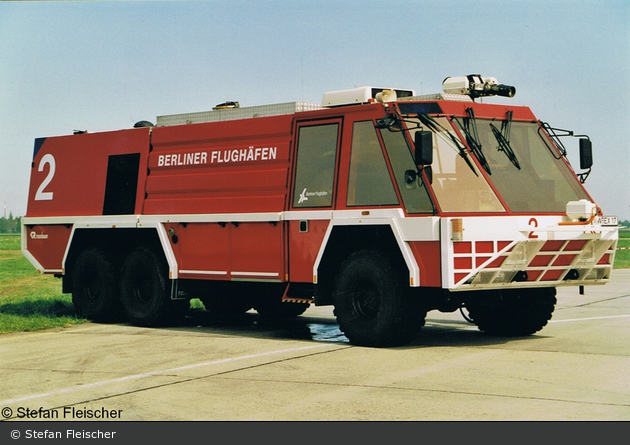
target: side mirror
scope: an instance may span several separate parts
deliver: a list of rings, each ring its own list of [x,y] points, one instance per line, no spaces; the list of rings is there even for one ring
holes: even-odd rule
[[[584,138],[579,140],[580,162],[580,169],[585,170],[591,168],[593,163],[592,156],[592,145],[590,140]]]
[[[417,131],[414,136],[415,154],[415,159],[416,165],[420,166],[431,165],[433,156],[433,147],[432,143],[433,139],[433,133],[429,131]]]

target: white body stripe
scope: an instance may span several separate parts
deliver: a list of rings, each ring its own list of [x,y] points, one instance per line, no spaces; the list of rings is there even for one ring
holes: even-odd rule
[[[462,217],[463,232],[462,241],[466,243],[485,243],[493,246],[490,253],[473,251],[465,254],[456,254],[452,237],[451,217],[442,218],[430,215],[405,216],[401,208],[384,209],[338,210],[304,210],[262,213],[150,215],[41,217],[24,217],[22,223],[22,252],[41,273],[63,273],[72,240],[77,229],[104,228],[152,228],[156,230],[169,266],[170,278],[177,279],[180,272],[189,274],[225,276],[228,271],[196,270],[179,270],[176,258],[165,227],[165,223],[274,222],[279,221],[324,220],[330,221],[313,267],[313,282],[317,283],[318,270],[327,244],[335,226],[357,226],[384,225],[390,227],[409,270],[409,282],[412,287],[420,286],[420,270],[409,245],[409,241],[440,241],[442,288],[456,290],[496,288],[497,282],[482,283],[478,278],[471,282],[478,273],[486,270],[493,261],[501,256],[507,257],[506,264],[497,269],[497,273],[524,269],[528,263],[524,260],[516,260],[517,254],[506,253],[516,246],[527,244],[528,262],[534,257],[545,241],[564,240],[603,240],[611,243],[590,244],[597,254],[606,253],[617,239],[617,228],[594,225],[558,225],[564,219],[560,216],[478,216]],[[26,248],[25,225],[43,225],[48,224],[72,224],[72,231],[63,259],[62,270],[45,270]],[[280,278],[277,272],[233,271],[231,276],[246,278]],[[559,277],[554,281],[519,283],[511,286],[536,286],[564,284]],[[574,282],[565,284],[594,284],[607,282],[609,273],[605,272],[601,276],[586,283]],[[588,260],[582,255],[574,262],[583,270],[588,269]],[[462,258],[470,263],[470,267],[454,266]],[[565,253],[557,251],[556,257]]]

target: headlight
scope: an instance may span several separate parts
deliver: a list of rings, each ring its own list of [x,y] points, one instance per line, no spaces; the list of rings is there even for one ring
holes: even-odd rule
[[[591,218],[597,206],[593,203],[585,199],[577,201],[571,201],[567,203],[566,208],[566,213],[568,217],[572,220],[585,221]]]

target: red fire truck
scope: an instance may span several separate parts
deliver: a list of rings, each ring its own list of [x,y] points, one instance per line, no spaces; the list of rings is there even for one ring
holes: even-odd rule
[[[418,96],[410,89],[364,87],[325,93],[321,104],[298,102],[240,108],[239,102],[227,102],[207,112],[159,116],[155,125],[143,120],[130,129],[35,139],[27,213],[22,226],[22,252],[41,273],[63,277],[62,292],[71,293],[78,314],[96,321],[125,320],[144,327],[169,323],[189,308],[190,299],[197,298],[214,314],[239,314],[254,308],[262,316],[299,316],[311,305],[332,305],[342,332],[356,345],[389,346],[409,343],[423,325],[428,310],[464,312],[483,332],[503,336],[530,335],[542,329],[553,315],[557,287],[603,284],[610,280],[618,235],[616,216],[605,216],[582,185],[592,166],[591,142],[579,135],[580,171],[574,172],[560,138],[574,134],[539,121],[527,107],[483,102],[489,96],[513,97],[515,88],[498,83],[495,78],[473,75],[447,78],[440,94]]]

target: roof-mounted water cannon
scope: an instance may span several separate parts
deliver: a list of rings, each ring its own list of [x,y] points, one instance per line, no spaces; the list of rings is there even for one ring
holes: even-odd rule
[[[467,75],[469,76],[447,77],[443,82],[443,91],[447,94],[452,94],[467,95],[474,99],[479,97],[496,95],[506,97],[513,97],[516,92],[515,87],[498,83],[496,78],[492,77],[482,77],[479,75]]]

